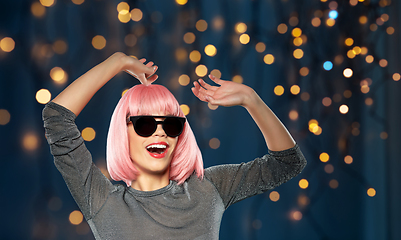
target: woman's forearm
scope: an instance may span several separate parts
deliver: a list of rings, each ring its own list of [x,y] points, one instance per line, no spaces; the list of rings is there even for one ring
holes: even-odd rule
[[[291,148],[295,146],[295,142],[291,135],[286,128],[282,123],[272,111],[263,101],[257,94],[253,89],[243,105],[247,110],[250,114],[258,126],[262,133],[265,139],[268,148],[273,151],[278,151],[285,150]]]
[[[58,95],[52,101],[70,110],[78,117],[79,114],[97,91],[118,73],[124,68],[123,59],[126,55],[122,53],[115,53],[107,59],[93,68],[77,79],[66,88]]]

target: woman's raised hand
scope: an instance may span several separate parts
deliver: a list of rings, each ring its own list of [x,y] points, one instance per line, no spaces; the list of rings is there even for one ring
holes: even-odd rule
[[[191,88],[195,96],[199,98],[202,101],[208,102],[214,105],[227,106],[231,106],[240,105],[245,107],[250,104],[250,102],[255,95],[256,95],[253,89],[247,86],[242,84],[229,81],[225,81],[218,78],[210,74],[209,77],[213,82],[221,86],[212,86],[208,84],[201,79],[198,80],[198,82],[194,82],[194,87]]]
[[[158,77],[159,76],[154,73],[156,72],[158,68],[153,62],[149,62],[145,65],[146,59],[142,59],[138,60],[137,59],[132,57],[126,56],[125,60],[124,71],[128,73],[138,79],[142,84],[147,85],[148,85],[155,81]]]

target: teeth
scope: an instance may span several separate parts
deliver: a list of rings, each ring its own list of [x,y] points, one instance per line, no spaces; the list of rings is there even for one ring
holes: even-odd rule
[[[155,145],[151,145],[147,147],[147,149],[154,148],[162,149],[166,149],[166,146],[161,144],[153,144]]]

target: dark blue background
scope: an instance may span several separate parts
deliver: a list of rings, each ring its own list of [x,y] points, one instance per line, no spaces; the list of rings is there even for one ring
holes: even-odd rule
[[[248,161],[266,153],[267,149],[262,136],[246,110],[241,107],[210,109],[192,95],[190,87],[178,85],[178,76],[188,74],[193,82],[197,79],[193,69],[199,64],[205,64],[209,70],[218,69],[222,72],[222,79],[230,80],[236,74],[242,75],[245,84],[252,86],[289,129],[307,157],[308,165],[301,175],[274,190],[281,194],[278,202],[270,201],[268,193],[250,198],[232,206],[225,213],[221,226],[220,239],[401,239],[400,221],[401,183],[400,148],[400,122],[401,82],[392,80],[393,73],[400,72],[400,2],[393,0],[390,6],[383,6],[380,1],[370,0],[350,7],[349,1],[338,1],[338,18],[334,27],[326,27],[325,22],[331,1],[323,2],[316,0],[207,0],[199,1],[191,0],[182,7],[171,0],[160,1],[152,0],[128,1],[131,8],[140,8],[144,14],[140,22],[120,23],[117,18],[117,0],[87,0],[79,7],[68,0],[58,0],[54,6],[47,8],[43,18],[33,17],[30,8],[35,1],[21,0],[0,0],[0,40],[7,36],[13,38],[16,45],[11,53],[0,52],[0,108],[8,111],[11,116],[10,123],[0,126],[1,197],[0,239],[94,239],[86,223],[76,226],[69,223],[68,217],[71,212],[78,209],[60,175],[54,166],[44,134],[41,112],[44,106],[36,101],[35,94],[39,89],[47,88],[55,97],[67,84],[57,86],[48,74],[54,66],[62,67],[68,74],[68,84],[117,50],[152,60],[159,66],[157,83],[167,86],[182,104],[187,104],[191,109],[188,118],[203,154],[205,167],[220,164]],[[98,166],[105,167],[105,146],[109,120],[122,91],[138,82],[127,74],[121,73],[98,92],[76,120],[78,128],[93,127],[97,137],[86,144]],[[353,47],[344,46],[344,40],[349,37],[355,40],[354,46],[365,46],[376,59],[369,65],[361,54],[350,60],[345,53]],[[35,46],[51,45],[60,38],[68,44],[68,51],[62,55],[54,53],[45,58],[33,50]],[[294,59],[292,52],[297,48],[292,43],[291,29],[300,27],[309,40],[300,47],[306,53],[301,60]],[[176,61],[175,52],[178,48],[201,51],[202,57],[199,63]],[[235,28],[237,22],[246,22],[251,40],[247,45],[240,45]],[[39,147],[31,152],[22,147],[23,138],[29,131],[39,138]],[[99,51],[90,44],[95,35],[103,35],[107,41],[106,47]],[[322,152],[328,153],[335,172],[329,174],[324,171],[326,164],[318,159]],[[323,130],[321,135],[315,135],[308,130],[309,119],[317,119]],[[333,61],[340,54],[345,59],[330,71],[326,71],[321,67],[325,61]],[[305,102],[299,95],[292,95],[289,90],[293,84],[300,85],[301,93],[308,92],[311,98]],[[374,32],[369,27],[385,12],[391,17]],[[130,33],[136,34],[138,41],[134,48],[124,45],[124,37]],[[360,81],[367,78],[373,79],[369,94],[360,92]],[[322,23],[319,27],[312,27],[311,20],[318,9],[323,12]],[[212,43],[217,49],[217,56],[208,57],[202,49]],[[196,31],[195,24],[200,18],[207,21],[208,29],[204,32]],[[196,34],[196,42],[187,45],[182,38],[187,31]],[[321,102],[324,97],[333,98],[337,94],[341,97],[326,108]],[[213,20],[220,16],[224,21],[224,28],[217,30],[213,28]],[[275,55],[275,62],[271,65],[264,64],[263,57],[269,53]],[[208,142],[212,138],[218,138],[222,145],[217,149],[211,149]],[[286,34],[278,34],[276,27],[284,22],[289,28]],[[276,96],[272,90],[280,84],[286,89],[282,96]],[[258,42],[266,43],[266,50],[260,54],[254,48]],[[351,110],[346,114],[340,114],[337,107],[346,103]],[[354,70],[352,78],[345,78],[341,72],[348,67]],[[302,212],[302,220],[291,220],[291,211]],[[297,110],[300,117],[295,121],[289,120],[290,110]],[[308,189],[301,189],[297,184],[303,178],[309,181]],[[303,206],[298,203],[299,196],[307,196],[310,204]],[[310,73],[304,77],[298,73],[301,67],[309,67]],[[350,165],[343,163],[345,155],[351,155],[355,161]],[[378,193],[370,198],[365,192],[372,186]],[[357,21],[362,14],[368,17],[368,23],[363,25]],[[328,182],[335,178],[339,184],[338,188],[330,188]],[[354,122],[359,123],[359,135],[352,135]],[[298,24],[291,26],[288,19],[293,16],[298,17]],[[379,67],[379,59],[388,59],[388,67]],[[385,29],[390,26],[395,28],[394,35],[388,35]],[[352,91],[352,98],[343,97],[344,90]],[[373,105],[367,106],[364,100],[369,97],[373,99]],[[156,12],[162,17],[156,22],[151,16]],[[382,132],[389,134],[385,140],[379,136]],[[143,34],[137,34],[140,28],[144,29]]]

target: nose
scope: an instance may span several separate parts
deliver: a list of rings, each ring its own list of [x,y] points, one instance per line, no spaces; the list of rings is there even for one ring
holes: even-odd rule
[[[162,137],[166,137],[167,135],[164,130],[161,123],[158,123],[157,126],[156,130],[153,135],[156,136]]]

